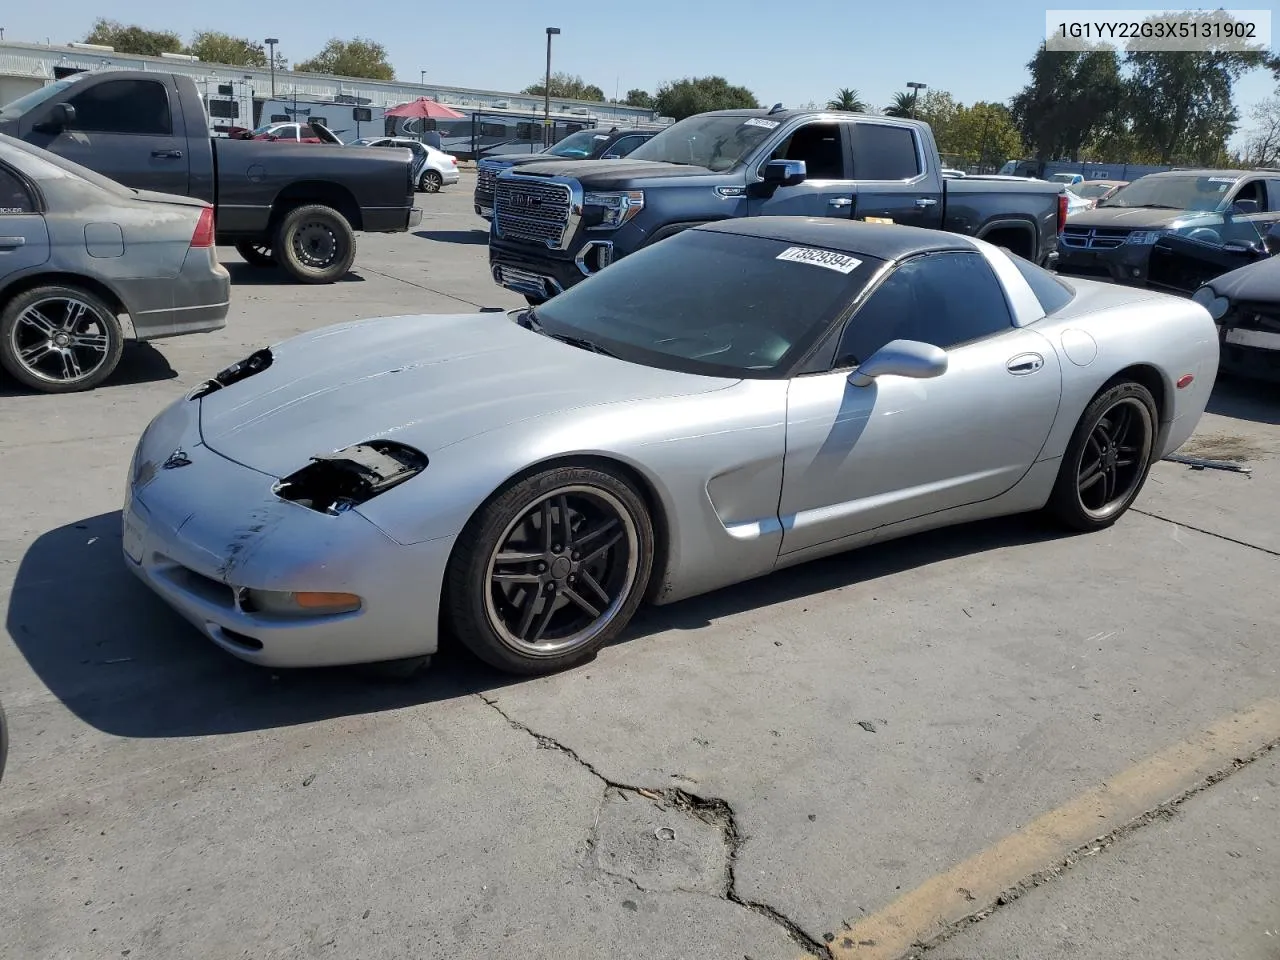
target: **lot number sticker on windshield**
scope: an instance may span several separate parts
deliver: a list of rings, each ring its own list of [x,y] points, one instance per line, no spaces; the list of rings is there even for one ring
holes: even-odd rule
[[[1237,182],[1237,178],[1225,177],[1209,177],[1207,182],[1214,183],[1218,183],[1233,184]]]
[[[846,254],[834,251],[795,246],[790,247],[777,256],[777,260],[811,264],[840,272],[844,274],[849,274],[861,264],[861,260]]]
[[[750,118],[742,124],[745,126],[753,126],[771,130],[780,125],[780,121],[774,121],[761,118]]]

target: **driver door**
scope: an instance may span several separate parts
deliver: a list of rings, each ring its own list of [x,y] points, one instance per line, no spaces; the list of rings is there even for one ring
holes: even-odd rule
[[[747,216],[801,216],[851,218],[853,205],[852,161],[846,123],[816,121],[803,124],[794,130],[761,162],[754,174],[748,174],[748,182],[756,175],[762,175],[762,168],[769,160],[800,160],[806,163],[806,180],[800,184],[780,187],[770,196],[749,196]]]
[[[978,252],[943,252],[909,258],[880,284],[842,331],[830,371],[795,378],[789,388],[785,463],[780,515],[784,531],[782,556],[834,544],[883,526],[995,497],[1013,488],[1036,460],[1055,421],[1061,392],[1061,372],[1051,343],[1030,328],[1015,328],[1003,290],[985,258]],[[861,388],[848,383],[848,374],[885,344],[896,339],[920,340],[948,350],[948,369],[934,380],[884,376]]]

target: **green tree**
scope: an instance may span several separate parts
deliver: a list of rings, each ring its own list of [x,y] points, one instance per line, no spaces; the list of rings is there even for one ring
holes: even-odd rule
[[[158,56],[162,53],[174,53],[185,52],[180,35],[174,32],[149,30],[137,25],[129,25],[103,18],[96,19],[91,30],[84,38],[84,42],[112,46],[117,52],[139,55]]]
[[[1268,64],[1269,58],[1264,50],[1243,51],[1210,49],[1168,51],[1138,48],[1126,54],[1128,103],[1134,138],[1159,158],[1158,163],[1167,164],[1179,161],[1210,164],[1224,156],[1226,142],[1235,130],[1240,116],[1233,103],[1233,85],[1244,72]],[[1144,23],[1187,20],[1187,14],[1147,17]],[[1215,21],[1227,16],[1221,11],[1194,14],[1196,21]]]
[[[827,102],[827,110],[860,113],[867,113],[867,105],[860,97],[857,90],[849,88],[840,88],[836,96]]]
[[[358,37],[349,41],[334,38],[328,41],[322,51],[309,60],[295,64],[294,70],[300,72],[332,74],[339,76],[387,81],[393,80],[395,75],[383,45],[370,39]]]
[[[189,51],[204,61],[241,66],[256,67],[268,67],[268,57],[263,45],[243,38],[216,31],[200,31],[195,34]]]
[[[703,112],[725,109],[759,108],[760,104],[753,93],[745,87],[730,85],[725,78],[718,76],[690,77],[662,83],[655,97],[655,105],[661,115],[680,120]]]
[[[552,73],[550,80],[550,96],[556,98],[586,100],[596,102],[605,102],[605,97],[603,90],[597,86],[588,84],[579,76],[562,72]],[[545,82],[537,82],[526,87],[522,92],[529,95],[544,96]]]
[[[939,141],[939,151],[958,155],[966,163],[994,165],[998,166],[1007,160],[1019,158],[1022,151],[1021,136],[1011,118],[1009,108],[1003,104],[990,102],[978,102],[969,107],[960,105],[949,118]]]
[[[883,111],[886,116],[905,118],[912,116],[912,110],[916,103],[915,93],[898,92],[894,95],[894,99]]]
[[[645,90],[636,88],[628,91],[625,99],[623,103],[631,106],[651,108],[654,106],[654,98]]]
[[[963,108],[949,92],[941,90],[930,90],[923,96],[919,97],[918,102],[915,106],[915,118],[929,124],[941,151],[951,152],[949,148],[943,147],[951,141],[953,126],[959,117]]]
[[[1083,147],[1111,124],[1123,106],[1125,88],[1121,78],[1119,58],[1112,48],[1103,48],[1087,51],[1048,51],[1043,42],[1027,66],[1032,80],[1011,101],[1011,115],[1027,145],[1039,161],[1067,157],[1077,161]]]

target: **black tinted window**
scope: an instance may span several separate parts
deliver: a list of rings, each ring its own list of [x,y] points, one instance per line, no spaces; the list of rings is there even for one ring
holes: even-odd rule
[[[610,155],[615,154],[620,157],[625,157],[644,142],[647,138],[636,136],[621,138],[606,150],[606,154]]]
[[[624,359],[663,368],[719,376],[771,378],[785,374],[793,362],[816,341],[882,265],[882,260],[766,239],[690,229],[629,255],[535,309],[534,316],[551,332],[593,340]]]
[[[1069,287],[1050,273],[1018,255],[1011,255],[1010,259],[1018,269],[1031,288],[1046,315],[1056,312],[1072,300],[1073,294]]]
[[[73,128],[80,130],[131,134],[170,135],[173,131],[167,90],[163,84],[154,80],[107,80],[92,86],[71,97],[68,102],[77,110]]]
[[[850,320],[835,356],[838,368],[860,364],[891,340],[904,339],[929,343],[945,349],[1009,329],[1013,320],[1002,289],[984,258],[979,253],[939,253],[909,259],[888,276]]]
[[[21,179],[7,169],[0,167],[0,215],[31,213],[36,211],[34,199]]]
[[[860,123],[856,125],[854,160],[854,178],[860,180],[893,180],[910,179],[920,174],[921,170],[913,132],[908,128],[878,124]]]

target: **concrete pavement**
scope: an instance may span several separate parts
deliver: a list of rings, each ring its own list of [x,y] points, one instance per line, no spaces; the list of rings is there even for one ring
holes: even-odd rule
[[[0,787],[0,957],[596,957],[626,950],[654,957],[787,957],[868,953],[846,934],[927,883],[1167,747],[1276,695],[1279,684],[1280,390],[1224,381],[1190,451],[1241,458],[1251,475],[1159,464],[1134,511],[1106,533],[1072,538],[1023,518],[942,531],[816,563],[671,607],[644,611],[626,637],[579,671],[526,682],[495,675],[450,650],[418,681],[391,685],[348,671],[270,674],[224,656],[152,597],[120,567],[118,515],[131,448],[148,419],[174,396],[257,346],[334,321],[391,313],[461,311],[523,302],[491,284],[465,181],[423,201],[429,212],[415,235],[362,237],[354,277],[329,287],[302,287],[234,262],[234,308],[226,331],[133,349],[110,385],[88,394],[46,398],[0,387],[0,450],[12,509],[0,517],[0,696],[13,726],[10,766]],[[1173,821],[1149,823],[973,926],[956,927],[929,959],[1054,957],[1068,940],[1087,956],[1169,955],[1193,925],[1207,940],[1199,955],[1262,957],[1277,885],[1274,762],[1266,755],[1191,798]],[[1225,827],[1173,836],[1158,832],[1206,815]],[[1213,890],[1229,880],[1246,890],[1229,913]],[[1240,857],[1210,854],[1224,842]]]

